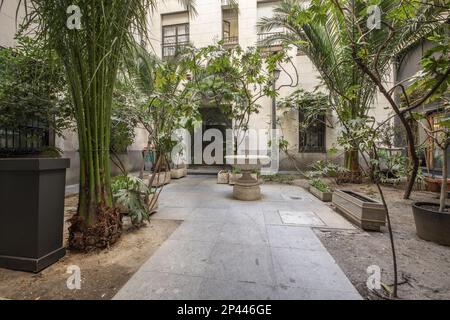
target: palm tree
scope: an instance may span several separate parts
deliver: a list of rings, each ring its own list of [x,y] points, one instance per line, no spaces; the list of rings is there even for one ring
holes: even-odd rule
[[[344,129],[344,134],[349,134],[354,119],[367,119],[368,112],[377,92],[379,85],[360,65],[355,57],[355,44],[363,38],[362,50],[356,54],[365,55],[369,68],[375,68],[380,82],[389,81],[387,76],[394,58],[400,59],[410,48],[432,31],[442,25],[442,21],[429,19],[446,10],[445,6],[422,4],[416,1],[382,0],[377,4],[383,14],[383,24],[395,26],[396,21],[403,22],[398,17],[399,13],[414,9],[417,13],[416,23],[399,26],[398,30],[386,41],[391,30],[385,27],[368,33],[367,22],[367,2],[356,0],[340,3],[334,0],[313,0],[308,8],[295,0],[283,0],[276,9],[273,18],[263,18],[259,23],[259,29],[268,30],[281,27],[288,31],[284,34],[277,34],[276,38],[281,39],[286,45],[295,45],[307,55],[316,67],[330,92],[333,107]],[[405,192],[405,198],[409,197],[415,178],[419,164],[414,145],[413,133],[407,121],[402,121],[409,141],[409,151],[413,168],[409,186]],[[355,146],[347,150],[345,164],[347,169],[353,171],[358,168],[357,140],[355,140]]]
[[[64,66],[67,80],[74,108],[79,144],[80,166],[80,182],[78,212],[72,220],[69,239],[70,246],[79,249],[85,249],[89,247],[106,247],[117,240],[121,232],[121,221],[119,213],[113,206],[111,191],[110,166],[109,159],[112,99],[119,69],[127,52],[138,36],[146,37],[149,12],[155,8],[156,0],[134,0],[130,1],[114,0],[76,1],[77,6],[75,11],[72,0],[19,0],[19,6],[25,6],[26,15],[23,24],[25,29],[33,30],[33,34],[47,44],[49,49],[57,53]],[[82,28],[68,28],[68,21],[73,13],[77,14]],[[184,4],[190,6],[193,1],[179,0]],[[0,8],[4,4],[1,0]]]
[[[295,45],[307,55],[318,71],[324,83],[329,90],[333,108],[344,128],[343,134],[351,135],[350,125],[352,120],[359,119],[366,119],[376,92],[376,87],[363,72],[359,70],[352,58],[352,53],[350,49],[350,40],[346,32],[343,28],[343,22],[340,16],[336,15],[323,16],[311,15],[311,11],[296,0],[283,0],[274,10],[273,17],[261,19],[258,23],[258,27],[265,32],[274,29],[284,28],[287,32],[276,34],[277,40],[281,40],[287,45]],[[351,173],[350,180],[358,180],[360,176],[359,160],[357,148],[358,141],[356,139],[352,145],[347,147],[345,154],[345,166]]]

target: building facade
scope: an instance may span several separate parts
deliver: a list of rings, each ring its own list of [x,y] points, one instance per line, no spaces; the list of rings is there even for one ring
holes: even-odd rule
[[[279,1],[255,0],[238,0],[238,11],[231,7],[226,0],[204,0],[196,1],[196,14],[189,14],[188,10],[176,0],[160,0],[155,11],[149,13],[149,39],[148,48],[161,58],[171,57],[176,51],[177,47],[190,44],[200,48],[222,40],[225,46],[234,46],[238,44],[243,48],[258,46],[273,32],[283,32],[283,30],[273,30],[269,33],[259,32],[257,25],[258,20],[264,17],[270,17]],[[305,133],[300,133],[299,126],[301,114],[294,110],[284,115],[282,111],[277,111],[280,122],[279,128],[284,139],[288,141],[291,157],[281,155],[280,170],[291,170],[295,167],[307,168],[317,160],[333,159],[340,160],[344,157],[341,151],[331,157],[327,151],[335,147],[341,129],[334,114],[328,115],[328,122],[333,126],[327,127],[322,122],[314,125]],[[283,86],[279,91],[279,99],[287,96],[297,89],[301,88],[307,91],[313,91],[320,83],[319,74],[309,59],[293,48],[289,51],[293,64],[282,65],[284,70],[277,82],[276,87]],[[0,46],[7,47],[15,46],[14,35],[17,29],[15,17],[18,0],[8,0],[0,12]],[[53,143],[64,152],[64,156],[71,158],[71,167],[67,175],[68,184],[77,182],[79,165],[76,132],[67,130],[62,137],[56,136]],[[135,141],[123,158],[129,170],[139,170],[142,163],[142,151],[147,145],[147,136],[144,130],[137,128]],[[264,96],[259,102],[261,109],[259,113],[251,116],[250,128],[269,132],[271,127],[272,109],[272,99]],[[370,112],[379,122],[387,117],[387,102],[379,95]],[[208,118],[208,110],[202,110],[204,128],[218,126],[233,126],[229,122],[218,124]],[[290,76],[298,74],[298,79],[293,86]]]
[[[185,7],[176,0],[160,1],[155,12],[150,14],[150,43],[147,47],[162,59],[174,55],[178,47],[189,44],[199,48],[222,41],[224,45],[229,47],[239,45],[243,48],[261,46],[264,40],[273,33],[284,32],[284,30],[272,30],[268,32],[260,32],[257,27],[258,20],[264,17],[271,17],[279,1],[255,0],[238,0],[238,10],[230,5],[228,0],[202,0],[196,2],[196,14],[190,14]],[[343,156],[342,151],[332,156],[327,151],[337,146],[336,141],[341,129],[334,114],[328,115],[328,122],[332,126],[328,126],[323,122],[318,122],[309,128],[306,133],[300,133],[299,126],[301,119],[301,114],[295,110],[286,114],[282,110],[278,110],[279,128],[284,139],[288,141],[291,157],[281,155],[280,170],[291,170],[295,167],[306,168],[316,161],[334,158],[341,160]],[[319,74],[307,56],[303,55],[293,48],[288,52],[294,64],[285,64],[282,69],[286,71],[282,73],[275,86],[280,87],[278,99],[282,99],[299,88],[309,91],[314,90],[320,83]],[[264,130],[269,131],[271,127],[272,105],[272,98],[265,97],[258,102],[261,106],[260,112],[251,116],[249,125],[251,129]],[[382,96],[378,94],[378,98],[372,107],[370,112],[379,122],[387,117],[387,112],[385,108],[388,104]],[[296,78],[298,74],[298,82],[293,85],[290,77]],[[208,124],[203,124],[203,128],[209,128]],[[293,156],[296,160],[296,165],[293,164]],[[208,123],[208,118],[202,120]]]

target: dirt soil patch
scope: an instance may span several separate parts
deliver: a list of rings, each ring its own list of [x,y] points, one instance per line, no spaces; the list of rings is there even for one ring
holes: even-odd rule
[[[390,187],[383,187],[390,211],[399,266],[399,299],[450,299],[450,247],[443,246],[419,239],[416,233],[411,204],[416,201],[427,201],[438,202],[438,194],[429,192],[417,191],[412,194],[411,200],[403,200],[403,191]],[[393,269],[390,244],[387,228],[382,228],[382,232],[367,232],[360,230],[352,232],[344,231],[315,230],[319,238],[363,297],[369,299],[380,299],[368,290],[366,284],[368,277],[367,268],[372,265],[380,265],[382,272],[382,284],[393,285]],[[359,192],[375,199],[379,199],[376,186],[365,184],[360,185],[352,184],[346,184],[338,187],[344,189]]]
[[[111,299],[139,268],[161,245],[179,225],[180,221],[154,219],[147,226],[137,230],[133,228],[128,220],[124,218],[124,231],[120,240],[112,247],[106,250],[92,252],[85,254],[68,251],[66,256],[57,263],[37,274],[0,269],[0,298],[37,300],[42,299]],[[71,274],[67,273],[68,266],[79,265],[81,272],[81,290],[68,290],[67,281]],[[77,196],[66,198],[65,209],[66,220],[72,216],[77,206]],[[67,230],[64,238],[67,239]]]

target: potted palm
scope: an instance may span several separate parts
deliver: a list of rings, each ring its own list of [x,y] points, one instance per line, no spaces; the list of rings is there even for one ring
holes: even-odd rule
[[[65,253],[63,242],[65,182],[66,170],[69,166],[69,159],[61,159],[59,150],[51,145],[53,133],[59,133],[68,126],[65,94],[66,90],[61,66],[56,63],[54,54],[46,54],[41,43],[18,35],[19,45],[14,49],[5,49],[0,51],[0,132],[0,146],[0,267],[33,272],[38,272],[63,257]]]

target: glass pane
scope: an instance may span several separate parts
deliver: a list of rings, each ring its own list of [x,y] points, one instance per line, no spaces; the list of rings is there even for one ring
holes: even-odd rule
[[[163,52],[163,56],[166,57],[167,57],[175,55],[175,46],[171,46],[167,47],[164,47]]]
[[[189,34],[189,28],[187,24],[183,25],[180,25],[176,28],[178,28],[178,35],[184,35]]]
[[[167,45],[175,44],[176,42],[176,37],[174,36],[172,37],[168,37],[164,38],[164,44]]]
[[[181,35],[183,36],[179,36],[178,39],[178,43],[185,43],[189,42],[189,36],[187,35]]]
[[[163,36],[166,37],[171,36],[175,36],[176,34],[176,27],[172,26],[166,26],[164,27],[163,28]]]

